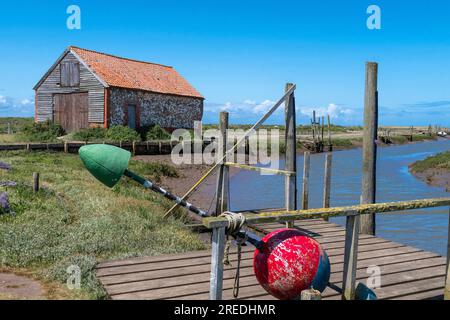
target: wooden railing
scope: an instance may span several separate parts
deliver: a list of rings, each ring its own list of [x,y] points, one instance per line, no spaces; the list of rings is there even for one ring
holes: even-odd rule
[[[346,217],[346,227],[344,260],[342,298],[346,300],[353,300],[355,296],[359,225],[361,215],[378,213],[379,214],[397,212],[401,214],[411,210],[437,207],[450,206],[450,197],[448,198],[439,198],[397,202],[384,203],[328,208],[288,211],[282,211],[262,212],[257,214],[251,213],[244,214],[245,219],[245,223],[254,224],[276,222],[288,222],[296,220],[317,219],[326,219],[332,217]],[[225,217],[217,216],[219,217],[208,217],[202,219],[203,225],[207,228],[212,229],[213,234],[210,297],[217,299],[221,299],[223,272],[222,262],[225,243],[225,238],[226,230],[229,225],[229,220]],[[450,251],[450,223],[449,230],[447,248],[447,259],[444,298],[446,300],[450,300],[450,267],[449,263]]]

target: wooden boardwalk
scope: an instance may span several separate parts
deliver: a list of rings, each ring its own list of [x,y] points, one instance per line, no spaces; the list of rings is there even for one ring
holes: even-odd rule
[[[105,262],[98,265],[97,275],[112,299],[209,299],[209,291],[211,250],[204,250],[180,254],[155,256]],[[446,259],[437,254],[369,235],[361,235],[359,242],[357,281],[365,281],[371,275],[367,273],[367,267],[375,265],[381,268],[381,288],[375,290],[379,299],[442,299],[444,290]],[[331,283],[340,288],[342,284],[342,277],[345,230],[341,226],[320,220],[295,221],[297,228],[306,231],[320,242],[329,255],[331,263]],[[253,272],[253,245],[243,247],[239,299],[272,299],[257,282]],[[231,247],[230,254],[231,267],[225,266],[223,288],[224,299],[234,299],[232,295],[236,262],[236,249]],[[323,299],[341,299],[340,294],[335,289],[327,288],[323,294]],[[267,231],[273,231],[283,226],[278,223],[257,225]]]

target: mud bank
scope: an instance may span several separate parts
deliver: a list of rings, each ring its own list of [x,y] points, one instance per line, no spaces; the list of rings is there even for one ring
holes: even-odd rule
[[[450,192],[450,171],[449,171],[445,169],[441,169],[431,168],[421,172],[417,172],[413,170],[410,167],[410,172],[419,179],[420,179],[424,181],[428,184],[434,186],[441,187],[445,188],[446,192]]]

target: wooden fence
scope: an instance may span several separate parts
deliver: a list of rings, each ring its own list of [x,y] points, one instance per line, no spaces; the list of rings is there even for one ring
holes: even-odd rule
[[[173,141],[148,141],[144,142],[131,142],[107,143],[108,144],[123,148],[131,152],[135,155],[161,155],[170,154],[175,146],[181,142]],[[49,151],[71,153],[77,153],[82,146],[94,143],[74,142],[65,142],[61,143],[33,143],[11,144],[0,144],[0,151],[28,150],[29,151]],[[204,140],[202,143],[202,151],[207,146],[213,142]],[[194,152],[194,141],[191,141],[191,152]],[[189,142],[185,142],[186,145]]]

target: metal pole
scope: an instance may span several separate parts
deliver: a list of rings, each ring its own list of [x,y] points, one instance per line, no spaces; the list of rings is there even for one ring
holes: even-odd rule
[[[143,178],[132,172],[128,170],[125,170],[124,175],[132,179],[140,184],[146,188],[161,194],[166,198],[177,203],[178,204],[194,213],[204,217],[210,216],[206,212],[198,208],[192,204],[173,194],[164,189],[150,181]]]

